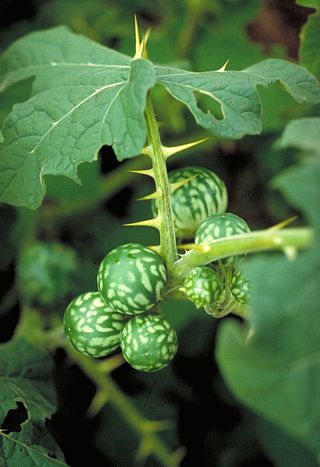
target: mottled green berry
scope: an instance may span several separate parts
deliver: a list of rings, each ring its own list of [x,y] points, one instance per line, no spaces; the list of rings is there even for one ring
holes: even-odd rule
[[[202,221],[214,213],[221,213],[226,210],[228,198],[226,188],[224,183],[215,173],[208,169],[201,167],[184,167],[169,172],[169,182],[172,184],[194,177],[185,184],[176,189],[172,194],[171,200],[174,219],[175,230],[177,238],[191,238]],[[155,201],[152,206],[153,214],[157,215],[157,202]]]
[[[223,284],[219,275],[215,270],[208,266],[200,266],[195,268],[185,277],[183,291],[187,296],[195,305],[198,308],[211,304],[215,302],[220,303],[224,301],[224,289]]]
[[[196,232],[195,241],[196,244],[209,244],[218,239],[219,239],[245,233],[249,233],[250,229],[247,223],[243,219],[236,215],[231,213],[225,213],[223,214],[214,214],[206,219],[199,227]],[[229,257],[220,261],[226,266],[231,266],[235,264],[239,258],[238,256],[236,257]]]
[[[243,273],[239,270],[238,270],[233,273],[233,274],[231,282],[231,292],[235,300],[240,304],[246,304],[249,302],[251,293],[251,285],[249,280],[244,277]]]
[[[75,252],[71,249],[59,243],[51,242],[38,242],[25,249],[19,259],[17,270],[17,280],[19,291],[24,300],[32,306],[50,309],[57,309],[66,303],[70,299],[74,292],[78,268],[78,264]]]
[[[64,331],[66,336],[74,347],[80,352],[86,355],[94,357],[101,357],[106,356],[113,352],[119,345],[120,333],[125,323],[124,315],[108,308],[102,300],[99,292],[88,292],[82,294],[73,300],[66,309],[64,316]]]
[[[159,370],[168,365],[175,355],[177,350],[177,336],[175,331],[166,319],[160,315],[150,314],[145,314],[130,319],[125,325],[121,333],[120,343],[124,358],[133,368],[142,371],[150,372]]]
[[[99,268],[97,279],[98,289],[107,306],[127,315],[133,315],[145,312],[151,308],[161,299],[164,288],[166,284],[166,272],[164,264],[160,256],[143,245],[130,243],[116,248],[106,255]]]

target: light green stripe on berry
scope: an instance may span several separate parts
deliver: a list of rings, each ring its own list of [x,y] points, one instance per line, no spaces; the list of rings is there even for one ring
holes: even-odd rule
[[[168,365],[175,355],[177,350],[177,337],[175,331],[163,316],[152,314],[145,314],[130,319],[125,325],[121,333],[120,343],[124,358],[134,368],[141,371],[151,372],[159,370]]]
[[[192,236],[202,221],[212,214],[225,212],[228,200],[226,187],[223,181],[213,172],[208,169],[200,167],[187,167],[174,170],[169,173],[169,182],[172,184],[194,177],[185,184],[176,189],[172,195],[172,207],[174,218],[175,229],[177,237],[182,238]],[[153,213],[156,215],[157,211],[157,202],[155,201],[152,206]]]
[[[209,266],[200,266],[195,268],[185,277],[183,291],[187,296],[195,305],[198,308],[215,303],[219,304],[223,303],[225,294],[224,291],[223,282],[217,272]]]
[[[114,311],[107,307],[101,298],[99,292],[87,292],[74,299],[67,308],[64,315],[64,331],[66,336],[74,347],[82,353],[89,356],[98,357],[106,356],[113,352],[119,345],[120,333],[125,323],[123,314]]]
[[[251,294],[251,286],[250,282],[243,274],[241,270],[238,270],[233,273],[231,281],[231,293],[235,300],[240,304],[246,304],[249,302]]]
[[[109,307],[127,315],[133,315],[145,312],[155,305],[161,299],[166,283],[166,270],[163,262],[160,256],[143,245],[137,244],[125,244],[111,251],[103,260],[99,268],[97,279],[98,288],[105,303]]]

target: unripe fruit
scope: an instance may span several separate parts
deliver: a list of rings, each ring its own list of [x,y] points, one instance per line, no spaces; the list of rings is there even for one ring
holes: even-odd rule
[[[191,238],[200,224],[209,216],[215,213],[222,213],[226,210],[228,197],[226,188],[224,183],[215,173],[208,169],[201,167],[186,167],[171,171],[168,175],[170,184],[172,184],[194,177],[185,184],[176,189],[171,196],[172,206],[176,236],[179,238]],[[152,206],[153,214],[157,215],[157,202],[155,201]]]
[[[187,296],[195,305],[198,308],[215,303],[222,303],[224,299],[224,288],[220,277],[216,271],[210,267],[206,266],[200,266],[195,268],[185,277],[183,291]]]
[[[168,365],[175,355],[177,350],[177,337],[175,331],[164,317],[153,314],[145,314],[130,319],[125,325],[121,333],[120,343],[124,358],[133,368],[142,371],[150,372],[159,370]]]
[[[207,218],[199,227],[196,233],[195,240],[195,244],[209,244],[218,239],[219,239],[245,233],[249,233],[250,229],[246,222],[243,219],[236,215],[231,213],[225,213],[223,214],[215,214]],[[226,266],[230,266],[234,265],[239,257],[230,257],[220,261]]]
[[[66,303],[71,297],[74,292],[78,268],[78,264],[75,251],[57,242],[37,242],[24,250],[18,262],[17,275],[17,281],[20,294],[27,303],[32,306],[55,310]]]
[[[119,345],[120,333],[125,323],[123,314],[114,311],[108,308],[102,300],[98,292],[87,292],[79,296],[72,301],[67,308],[64,315],[64,331],[66,336],[74,347],[80,352],[86,355],[94,357],[101,357],[106,356],[113,352]]]
[[[236,301],[240,304],[246,304],[249,302],[251,293],[251,286],[250,281],[245,278],[243,274],[240,270],[236,270],[238,271],[235,271],[232,277],[231,284],[231,292]]]
[[[166,272],[164,264],[160,256],[143,245],[130,243],[116,248],[106,255],[99,268],[97,280],[99,290],[103,299],[107,306],[111,308],[127,315],[133,315],[145,312],[151,308],[161,299],[164,288],[166,284]]]

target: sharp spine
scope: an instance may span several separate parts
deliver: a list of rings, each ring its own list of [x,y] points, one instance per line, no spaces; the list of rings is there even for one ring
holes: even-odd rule
[[[184,144],[182,145],[171,147],[162,146],[162,151],[164,155],[165,158],[167,159],[171,156],[177,153],[192,147],[201,143],[208,140],[210,138],[204,138],[193,142]]]
[[[198,174],[196,174],[188,178],[177,182],[171,183],[170,182],[171,193],[174,193],[177,189],[186,184],[190,182],[190,181],[198,176]]]
[[[137,199],[137,201],[141,201],[157,199],[161,198],[162,194],[161,190],[156,190],[156,191],[150,194],[143,197]]]
[[[132,223],[123,224],[123,226],[128,227],[139,227],[139,226],[143,227],[143,226],[156,228],[159,229],[159,218],[157,217],[155,218],[149,219]]]
[[[151,176],[150,177],[154,178],[154,176],[153,169],[146,169],[142,170],[129,170],[129,172],[141,175]]]

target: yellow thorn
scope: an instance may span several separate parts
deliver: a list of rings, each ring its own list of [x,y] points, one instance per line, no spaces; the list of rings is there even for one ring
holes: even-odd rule
[[[179,152],[187,149],[208,140],[210,138],[205,138],[189,143],[187,143],[182,145],[171,147],[162,146],[162,151],[164,155],[165,158],[167,159],[171,156]]]
[[[137,199],[137,201],[142,201],[155,199],[159,199],[161,196],[161,190],[156,190],[156,191],[150,194],[143,197]]]
[[[291,246],[287,246],[283,248],[283,252],[288,260],[291,261],[295,260],[297,256],[297,249],[295,247]]]
[[[140,40],[139,29],[136,15],[134,15],[134,19],[135,37],[135,54],[133,58],[134,59],[142,58],[142,42],[140,42]]]
[[[151,157],[153,152],[152,148],[149,144],[148,146],[144,147],[140,152],[141,155],[145,155]]]
[[[132,223],[124,224],[122,225],[126,227],[144,226],[156,228],[159,228],[159,221],[158,217],[155,218],[146,220]]]
[[[154,177],[153,173],[153,169],[147,169],[143,170],[129,170],[129,172],[141,175],[144,175],[149,176],[153,178]]]
[[[179,188],[184,185],[188,183],[193,179],[197,177],[198,177],[199,174],[196,174],[188,178],[178,181],[179,182],[170,183],[171,193],[173,193]]]
[[[206,252],[210,250],[210,248],[208,245],[204,245],[191,243],[192,244],[185,244],[177,245],[177,248],[180,250],[195,250],[201,252]]]
[[[267,230],[271,231],[275,230],[279,230],[287,226],[295,221],[298,217],[299,216],[293,216],[289,218],[274,225],[267,229]]]
[[[159,254],[160,252],[160,245],[152,245],[150,246],[147,247],[151,250],[154,251]]]
[[[151,28],[148,28],[148,29],[145,34],[142,41],[142,54],[143,58],[148,58],[147,47],[147,43],[151,33]]]
[[[218,72],[224,72],[229,62],[229,58],[225,63],[220,69],[216,70]]]

